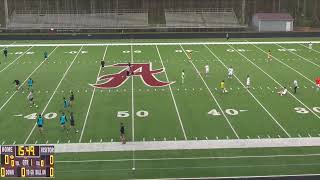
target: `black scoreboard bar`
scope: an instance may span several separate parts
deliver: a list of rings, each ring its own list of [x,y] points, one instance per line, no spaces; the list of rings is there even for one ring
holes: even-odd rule
[[[1,160],[0,173],[1,177],[43,177],[54,178],[54,146],[49,146],[51,145],[46,146],[24,145],[21,146],[17,145],[10,146],[0,146],[1,150]]]

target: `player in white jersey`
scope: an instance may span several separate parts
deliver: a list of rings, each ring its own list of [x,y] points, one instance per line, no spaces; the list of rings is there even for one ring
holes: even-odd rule
[[[248,74],[247,77],[246,82],[246,86],[249,90],[251,83],[250,76]]]
[[[286,87],[283,87],[285,88],[277,93],[281,96],[282,96],[286,95],[288,91]]]
[[[294,94],[296,94],[298,86],[298,81],[296,80],[293,81],[294,89]]]
[[[181,81],[183,85],[184,83],[185,73],[183,69],[181,75]]]
[[[313,44],[310,42],[309,45],[309,51],[313,50],[312,49]]]
[[[232,78],[234,71],[233,67],[231,65],[228,69],[228,78]]]
[[[32,106],[39,107],[35,104],[34,99],[34,98],[32,90],[31,90],[28,95],[27,98],[29,102],[31,108]]]
[[[209,65],[205,65],[205,74],[206,78],[209,73]]]

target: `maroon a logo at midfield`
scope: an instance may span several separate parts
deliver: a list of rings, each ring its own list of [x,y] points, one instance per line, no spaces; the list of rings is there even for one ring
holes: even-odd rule
[[[103,81],[105,82],[90,85],[96,88],[105,89],[118,88],[128,80],[130,76],[140,76],[142,80],[143,80],[145,84],[151,87],[161,87],[169,85],[173,83],[174,82],[163,82],[158,80],[155,76],[155,74],[158,74],[164,71],[164,68],[159,69],[155,70],[152,70],[152,64],[146,63],[134,63],[136,64],[131,64],[131,68],[130,69],[131,75],[127,77],[127,70],[128,64],[115,64],[110,66],[113,67],[124,67],[124,69],[117,73],[108,75],[105,75],[98,78],[98,81]]]

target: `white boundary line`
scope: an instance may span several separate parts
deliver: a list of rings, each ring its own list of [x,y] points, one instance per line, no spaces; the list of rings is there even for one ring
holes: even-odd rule
[[[2,73],[4,71],[10,66],[23,56],[31,49],[35,46],[32,46],[29,48],[14,60],[10,63],[4,68],[1,70],[0,69],[0,73]]]
[[[262,104],[251,92],[247,87],[246,89],[246,87],[236,75],[234,75],[235,77],[238,81],[246,90],[254,99],[265,111],[273,120],[282,130],[288,137],[292,137],[291,136],[285,129],[275,118]],[[228,68],[217,55],[214,54],[210,48],[206,45],[204,45],[216,59],[218,59],[221,64],[227,69],[228,69]]]
[[[248,58],[244,55],[238,51],[235,51],[243,57],[253,65],[261,71],[271,79],[277,84],[282,87],[285,87],[283,86],[276,80],[270,75],[262,69]],[[306,108],[319,119],[320,119],[320,116],[316,114],[313,110],[306,105],[294,95],[289,91],[288,90],[288,94],[289,94],[302,105]],[[233,46],[229,45],[229,47],[230,47],[234,50],[236,49]],[[252,46],[254,46],[264,52],[263,50],[258,47],[254,45]]]
[[[304,177],[315,176],[319,176],[320,174],[297,174],[295,175],[275,175],[257,176],[241,176],[217,177],[199,177],[189,178],[165,178],[147,179],[143,179],[146,180],[180,180],[186,180],[203,179],[207,180],[210,179],[214,179],[212,180],[221,179],[248,179],[265,178],[276,178],[293,177]],[[132,180],[140,180],[138,179],[129,179]]]
[[[132,118],[132,142],[135,142],[135,117],[134,119],[135,115],[134,100],[134,76],[131,75],[132,83],[132,88],[131,86],[132,92],[131,90],[132,104],[131,114]],[[132,151],[132,169],[135,170],[135,148],[133,148]],[[133,45],[131,45],[131,63],[132,65],[134,61],[133,52]]]
[[[308,62],[318,67],[319,69],[320,67],[320,65],[315,63],[300,55],[294,52],[290,51],[289,52],[293,54],[294,54],[294,55],[299,57],[306,61],[307,62]],[[288,49],[278,44],[275,44],[278,46],[284,49]]]
[[[79,140],[79,143],[81,143],[84,132],[86,125],[89,114],[90,113],[91,107],[95,93],[96,89],[96,87],[94,87],[93,90],[89,105],[87,111],[85,118],[85,119],[81,133]],[[97,76],[96,81],[96,85],[98,81],[98,80],[102,67],[100,66]],[[108,46],[106,46],[103,57],[103,61],[104,60],[107,52]]]
[[[46,110],[50,103],[56,93],[62,82],[66,76],[69,71],[71,67],[74,63],[76,59],[80,53],[83,47],[82,45],[81,47],[78,51],[78,52],[71,63],[67,69],[64,73],[63,76],[57,86],[50,98],[43,110],[41,114],[43,114]],[[29,134],[26,139],[24,143],[25,144],[27,143],[33,132],[36,127],[37,123],[35,123]]]
[[[24,81],[19,87],[19,88],[25,84],[30,77],[40,68],[45,61],[44,60],[36,67],[37,68],[33,70],[35,71],[31,72],[31,73]],[[9,102],[18,91],[16,90],[7,100],[0,108],[0,111],[5,107],[8,102],[9,104]],[[50,55],[60,46],[56,46],[51,53],[47,56],[50,57]]]
[[[185,131],[180,115],[179,110],[177,106],[175,98],[172,91],[171,84],[169,84],[169,88],[171,95],[175,108],[180,124],[185,140],[187,140],[187,137]],[[161,62],[163,68],[165,67],[160,53],[158,48],[157,45],[155,45],[157,52],[159,56],[159,58]],[[164,72],[168,83],[169,81],[170,83],[168,76],[166,72],[166,69]]]
[[[135,159],[138,161],[158,161],[177,160],[204,160],[223,159],[242,159],[261,158],[268,158],[297,157],[309,157],[320,156],[320,154],[315,153],[313,154],[285,154],[265,155],[257,155],[237,156],[212,156],[186,157],[178,157],[158,158],[141,158]],[[104,162],[122,162],[131,161],[131,159],[90,159],[88,160],[70,160],[54,161],[57,163],[85,163]]]
[[[138,45],[200,45],[207,44],[207,45],[211,44],[215,45],[232,44],[243,44],[247,46],[248,42],[242,41],[240,42],[170,42],[150,43],[142,43],[144,42],[138,43],[100,43],[76,44],[75,43],[69,44],[60,43],[52,44],[23,44],[5,45],[1,45],[0,43],[0,47],[18,47],[33,46],[37,47],[46,46],[62,46],[60,47],[69,46],[115,46],[119,46]],[[270,41],[266,42],[249,42],[252,44],[273,44],[277,43],[278,44],[293,44],[310,43],[310,41],[284,41],[280,42],[276,41]],[[314,44],[320,43],[320,41],[312,41],[313,45]]]
[[[219,103],[213,94],[205,81],[201,75],[201,74],[197,68],[192,61],[193,60],[189,60],[189,61],[192,65],[196,71],[206,87],[211,96],[217,105],[220,110],[220,111],[225,118],[228,124],[234,133],[237,138],[240,139],[239,135],[238,134],[235,130],[231,123],[230,123],[229,119],[225,114]],[[181,49],[185,52],[184,53],[188,58],[188,56],[185,50],[181,44],[180,45]]]

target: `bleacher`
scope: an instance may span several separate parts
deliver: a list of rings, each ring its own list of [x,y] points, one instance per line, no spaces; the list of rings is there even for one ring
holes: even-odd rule
[[[165,11],[166,21],[166,25],[169,27],[224,27],[240,27],[240,24],[232,8],[218,8],[214,9],[182,9],[178,10],[176,9],[174,10],[168,9]]]
[[[29,12],[17,11],[13,12],[10,18],[10,21],[8,25],[9,28],[49,28],[53,27],[58,28],[75,28],[79,27],[84,28],[110,28],[133,27],[143,27],[148,26],[148,15],[147,11],[139,10],[123,10],[119,11],[100,12],[92,13],[87,13],[79,12],[75,13],[71,12],[45,12],[47,13],[27,11]]]

